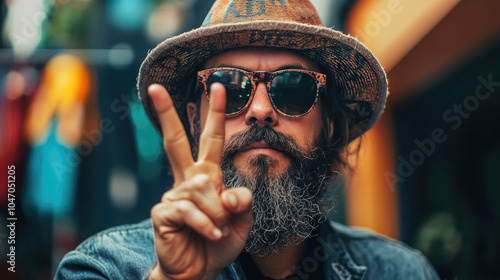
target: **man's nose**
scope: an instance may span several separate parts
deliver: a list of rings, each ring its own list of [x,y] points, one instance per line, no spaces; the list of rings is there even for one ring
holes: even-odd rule
[[[278,114],[274,108],[269,97],[267,91],[265,82],[261,82],[257,84],[257,88],[252,101],[245,113],[245,121],[248,125],[257,124],[261,126],[267,125],[274,126],[278,124]]]

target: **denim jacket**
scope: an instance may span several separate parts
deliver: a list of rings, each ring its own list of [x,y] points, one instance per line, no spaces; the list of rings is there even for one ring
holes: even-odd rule
[[[421,253],[400,242],[383,237],[367,231],[358,230],[333,222],[322,224],[317,241],[322,247],[324,254],[314,254],[301,262],[296,269],[298,279],[302,279],[300,271],[306,271],[313,268],[320,261],[324,261],[324,270],[326,279],[344,280],[351,279],[439,279],[436,273],[432,267]],[[109,229],[91,237],[65,256],[59,265],[55,279],[147,279],[150,270],[156,262],[156,256],[154,246],[154,237],[151,220],[149,219],[137,224],[121,226]],[[241,266],[236,259],[222,271],[217,280],[242,280],[246,279]]]

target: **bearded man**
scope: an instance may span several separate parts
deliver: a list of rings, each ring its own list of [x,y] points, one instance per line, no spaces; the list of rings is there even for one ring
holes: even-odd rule
[[[328,221],[327,213],[334,205],[330,189],[332,182],[347,165],[348,144],[372,127],[383,111],[387,94],[387,83],[384,71],[372,54],[356,39],[322,26],[316,11],[308,1],[291,0],[285,1],[217,0],[211,9],[202,27],[166,40],[149,53],[141,68],[138,80],[139,94],[148,115],[161,134],[175,181],[173,186],[151,210],[151,218],[139,224],[114,228],[92,237],[66,256],[60,264],[56,278],[133,279],[437,279],[436,273],[420,253],[396,241]]]

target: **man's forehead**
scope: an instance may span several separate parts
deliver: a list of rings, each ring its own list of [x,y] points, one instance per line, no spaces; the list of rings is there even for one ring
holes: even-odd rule
[[[225,51],[207,59],[204,64],[206,69],[218,67],[235,67],[250,71],[275,71],[283,69],[303,69],[315,71],[319,71],[320,67],[316,62],[298,51],[280,48],[258,47],[246,47],[244,48],[238,48]]]

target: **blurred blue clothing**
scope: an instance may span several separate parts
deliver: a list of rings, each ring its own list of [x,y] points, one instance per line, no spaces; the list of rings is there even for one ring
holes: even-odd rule
[[[76,151],[76,147],[65,144],[58,138],[57,131],[57,127],[58,119],[52,120],[47,130],[46,136],[32,147],[27,161],[26,180],[25,192],[23,196],[23,205],[25,213],[33,218],[52,218],[56,220],[63,219],[69,216],[72,210],[77,176],[80,157]]]
[[[317,240],[326,254],[315,254],[313,259],[306,259],[299,265],[304,270],[311,268],[315,262],[325,261],[324,266],[326,279],[439,279],[435,271],[422,254],[402,243],[366,231],[356,230],[334,222],[322,224]],[[149,271],[156,262],[156,256],[154,246],[154,237],[151,220],[149,219],[138,224],[115,227],[91,237],[74,250],[66,255],[60,264],[56,273],[55,279],[147,279]],[[238,259],[223,270],[217,279],[221,280],[238,279],[247,279]]]

